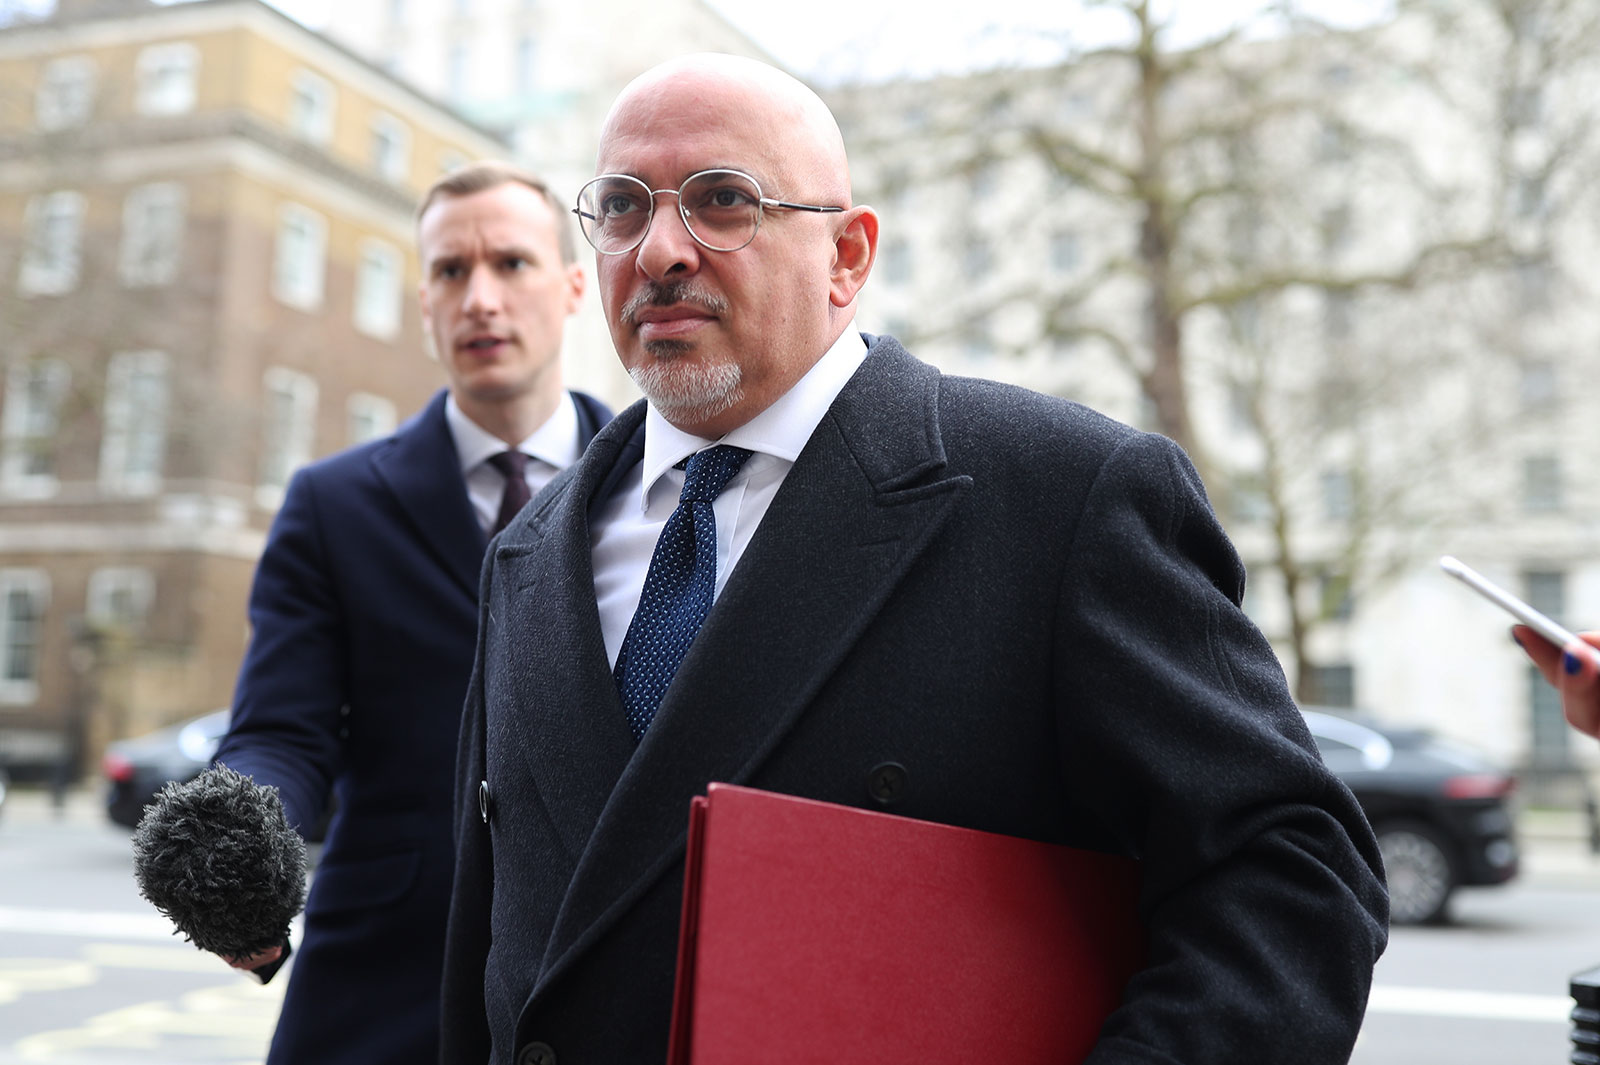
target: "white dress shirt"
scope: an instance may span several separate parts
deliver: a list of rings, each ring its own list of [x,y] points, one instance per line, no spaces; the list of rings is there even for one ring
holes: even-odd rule
[[[470,502],[481,528],[491,531],[497,518],[506,478],[486,460],[509,449],[506,443],[473,422],[460,408],[453,395],[447,397],[445,413],[458,455]],[[531,493],[535,495],[562,469],[576,461],[580,454],[578,416],[572,396],[563,390],[558,408],[538,429],[515,448],[531,457],[525,468],[525,477]]]
[[[691,435],[672,426],[651,407],[646,413],[644,457],[621,481],[614,495],[600,508],[591,530],[595,591],[606,650],[613,668],[639,601],[653,551],[666,520],[676,508],[686,474],[674,466],[699,451],[720,444],[736,445],[753,453],[713,504],[717,538],[717,572],[714,595],[719,595],[794,462],[834,400],[865,358],[866,348],[852,321],[835,343],[790,390],[754,418],[715,441]]]

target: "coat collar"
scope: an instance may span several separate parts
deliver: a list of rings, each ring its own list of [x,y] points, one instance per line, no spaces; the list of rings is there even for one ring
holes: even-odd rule
[[[639,403],[602,432],[573,473],[570,491],[535,514],[519,542],[498,547],[511,578],[538,584],[561,599],[539,614],[567,618],[566,634],[547,630],[552,660],[579,664],[544,672],[542,707],[562,706],[576,721],[528,721],[518,730],[537,785],[563,801],[546,804],[576,864],[544,958],[539,987],[548,985],[683,855],[689,803],[711,781],[747,783],[788,733],[972,483],[967,476],[946,477],[938,414],[939,374],[887,338],[869,340],[871,351],[804,448],[684,661],[647,735],[633,747],[604,653],[593,596],[586,514],[605,480],[617,476],[644,410]]]
[[[468,500],[455,446],[445,414],[446,391],[440,390],[423,410],[405,423],[386,443],[373,451],[371,461],[376,476],[392,492],[409,521],[446,570],[476,600],[478,579],[486,541]]]

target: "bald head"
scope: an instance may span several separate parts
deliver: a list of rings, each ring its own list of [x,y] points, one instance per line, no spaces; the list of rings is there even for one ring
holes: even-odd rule
[[[850,187],[848,162],[841,133],[828,107],[810,88],[787,73],[757,61],[730,55],[707,53],[676,58],[656,66],[633,80],[617,98],[601,131],[598,173],[615,172],[608,160],[635,150],[643,137],[659,143],[685,135],[721,134],[747,157],[727,160],[727,165],[750,169],[759,165],[768,172],[755,175],[765,183],[781,178],[802,183],[804,194],[829,203],[849,203]],[[788,199],[798,195],[792,188],[775,189]],[[748,158],[753,149],[761,158]]]

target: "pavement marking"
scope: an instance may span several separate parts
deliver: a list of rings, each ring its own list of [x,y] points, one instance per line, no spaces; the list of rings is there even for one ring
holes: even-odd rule
[[[1373,985],[1367,1012],[1376,1013],[1537,1022],[1568,1023],[1573,1005],[1572,999],[1560,996],[1438,988]]]
[[[104,939],[158,940],[186,946],[187,942],[167,918],[157,913],[132,913],[0,906],[0,932]],[[298,916],[291,923],[291,938],[298,943],[302,929],[302,918]]]
[[[241,983],[187,993],[176,1002],[154,1001],[121,1008],[86,1019],[79,1027],[38,1033],[18,1040],[14,1048],[26,1060],[48,1061],[63,1059],[80,1050],[137,1050],[156,1051],[183,1043],[186,1059],[199,1048],[190,1040],[203,1040],[212,1057],[259,1061],[267,1047],[281,1004],[282,988]]]
[[[63,936],[149,940],[168,940],[174,938],[173,926],[166,918],[156,914],[144,914],[10,907],[0,906],[0,931],[8,932]]]

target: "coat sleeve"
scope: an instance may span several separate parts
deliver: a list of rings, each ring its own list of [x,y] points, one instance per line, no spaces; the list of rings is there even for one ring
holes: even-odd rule
[[[274,522],[255,574],[248,608],[252,633],[236,688],[231,724],[214,759],[279,790],[289,822],[304,833],[317,824],[324,810],[340,756],[341,710],[346,701],[347,681],[344,606],[339,600],[324,539],[324,527],[314,479],[304,470],[293,478]]]
[[[484,656],[490,620],[493,555],[491,550],[481,573],[477,645],[458,738],[454,808],[456,862],[446,939],[442,988],[440,1059],[442,1065],[487,1061],[491,1052],[483,984],[490,943],[490,912],[493,888],[493,856],[489,829],[480,807],[479,787],[487,776],[485,746]]]
[[[1233,1063],[1243,1061],[1346,1062],[1361,1024],[1374,965],[1387,940],[1387,900],[1375,839],[1351,793],[1323,765],[1289,693],[1273,649],[1240,609],[1245,571],[1204,496],[1198,476],[1180,449],[1163,438],[1141,434],[1115,449],[1097,476],[1083,518],[1075,528],[1059,594],[1056,700],[1067,773],[1091,820],[1143,863],[1141,911],[1150,932],[1150,963],[1130,984],[1124,1005],[1109,1019],[1088,1065]]]

